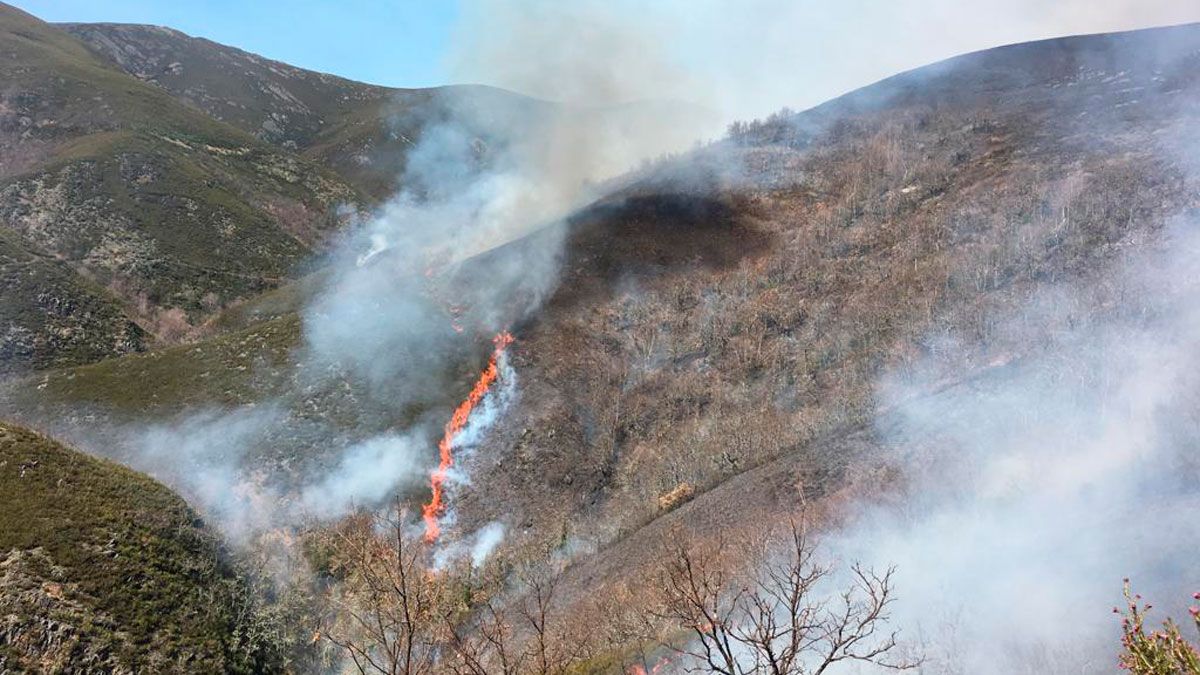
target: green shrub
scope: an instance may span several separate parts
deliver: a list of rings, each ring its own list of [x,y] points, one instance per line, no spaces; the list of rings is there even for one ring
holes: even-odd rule
[[[1129,581],[1125,580],[1126,611],[1122,612],[1118,607],[1112,610],[1121,616],[1123,651],[1119,658],[1119,667],[1137,675],[1200,675],[1200,651],[1183,637],[1179,626],[1168,617],[1160,629],[1148,632],[1145,626],[1147,615],[1152,606],[1142,602],[1141,596],[1131,593]],[[1200,608],[1194,606],[1188,609],[1193,622],[1200,633]],[[1200,593],[1195,593],[1192,598],[1200,600]]]

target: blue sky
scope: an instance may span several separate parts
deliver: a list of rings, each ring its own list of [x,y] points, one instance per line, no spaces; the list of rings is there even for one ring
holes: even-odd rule
[[[376,84],[414,87],[444,84],[448,78],[444,61],[449,35],[456,20],[457,2],[446,0],[354,0],[350,3],[313,0],[108,0],[8,0],[20,8],[47,21],[114,22],[164,25],[304,68],[328,72]]]
[[[553,100],[571,100],[582,91],[602,102],[656,98],[687,101],[722,113],[726,119],[756,117],[785,106],[800,109],[887,76],[965,52],[1015,42],[1079,33],[1100,32],[1200,20],[1200,0],[787,0],[341,0],[6,0],[48,21],[125,22],[164,25],[302,67],[380,85],[415,87],[467,82],[490,84]]]

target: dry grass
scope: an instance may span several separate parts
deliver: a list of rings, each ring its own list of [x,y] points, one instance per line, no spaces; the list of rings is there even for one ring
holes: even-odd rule
[[[999,317],[1014,314],[1031,294],[1069,282],[1099,278],[1132,242],[1150,241],[1168,220],[1197,203],[1197,186],[1183,173],[1160,131],[1195,116],[1180,104],[1126,106],[1115,119],[1101,107],[1117,94],[1101,85],[1057,97],[1054,83],[1033,82],[1003,97],[948,94],[946,100],[912,98],[871,110],[820,111],[792,123],[817,129],[803,138],[742,138],[739,147],[716,146],[688,159],[693,165],[725,164],[710,183],[648,180],[579,222],[568,246],[563,286],[539,319],[520,329],[513,354],[525,390],[507,426],[533,432],[518,444],[503,431],[489,452],[500,460],[477,467],[472,481],[483,488],[466,497],[461,513],[467,523],[504,513],[523,526],[522,540],[548,546],[589,542],[620,561],[601,574],[623,575],[641,559],[653,559],[643,527],[658,520],[698,519],[695,528],[715,534],[735,522],[712,513],[720,504],[672,509],[659,501],[684,483],[699,495],[731,482],[756,490],[745,477],[783,462],[767,495],[752,495],[757,504],[832,492],[847,482],[846,472],[871,446],[870,437],[842,443],[846,433],[869,427],[876,414],[875,387],[885,372],[902,374],[952,338],[966,345],[967,363],[946,364],[962,374],[1003,355],[1007,360],[1039,348],[999,331]],[[722,490],[728,509],[740,497]]]

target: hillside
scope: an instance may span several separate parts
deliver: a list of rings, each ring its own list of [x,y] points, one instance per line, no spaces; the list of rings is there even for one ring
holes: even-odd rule
[[[875,418],[874,385],[882,372],[920,361],[939,347],[931,336],[946,335],[972,347],[977,364],[1038,350],[995,331],[996,318],[1017,310],[1034,294],[1085,280],[1099,281],[1136,242],[1153,242],[1168,223],[1196,213],[1200,189],[1186,150],[1196,146],[1200,25],[1109,36],[1080,37],[995,49],[908,73],[791,118],[760,124],[758,131],[690,157],[582,219],[568,244],[561,287],[538,316],[519,331],[514,358],[527,386],[496,445],[504,461],[482,465],[474,479],[489,487],[469,495],[481,521],[515,505],[544,531],[569,531],[587,539],[616,537],[661,514],[660,497],[687,483],[699,492],[782,456],[825,456],[819,445]],[[1081,321],[1099,307],[1080,307]]]
[[[6,231],[0,231],[0,314],[7,322],[0,348],[0,360],[6,364],[4,371],[25,366],[40,369],[97,361],[109,356],[143,350],[147,342],[146,332],[128,318],[106,290],[82,278],[67,265],[27,246],[17,237]]]
[[[6,55],[0,73],[6,85],[0,100],[0,221],[7,246],[20,248],[15,257],[57,261],[57,275],[69,272],[70,283],[59,282],[40,293],[6,294],[6,324],[3,371],[89,360],[139,349],[155,339],[170,342],[188,333],[225,305],[274,287],[294,274],[338,223],[337,207],[358,201],[358,193],[330,173],[181,104],[162,91],[110,67],[68,34],[8,6],[0,6],[0,51]],[[52,305],[96,307],[110,328],[92,322],[87,349],[77,349],[51,318],[29,319]],[[37,283],[29,276],[20,283]]]
[[[218,541],[179,497],[140,473],[72,450],[28,430],[0,423],[0,672],[259,672],[279,666],[256,620],[246,584],[236,575]]]
[[[564,562],[563,595],[582,614],[596,596],[617,597],[661,561],[662,546],[682,533],[715,541],[782,517],[805,504],[836,518],[851,499],[886,499],[905,488],[901,463],[934,447],[955,446],[935,420],[913,425],[879,389],[882,378],[913,375],[922,385],[907,393],[935,409],[962,407],[961,394],[993,396],[1030,375],[1084,389],[1107,386],[1104,364],[1137,362],[1136,356],[1112,345],[1097,359],[1070,341],[1077,331],[1113,320],[1136,327],[1171,312],[1121,275],[1131,260],[1173,245],[1169,233],[1194,229],[1200,202],[1194,152],[1200,141],[1200,24],[1111,35],[1073,37],[988,50],[902,74],[807,111],[733,126],[730,138],[639,172],[561,226],[466,261],[450,275],[448,296],[469,299],[493,269],[520,268],[529,251],[562,234],[558,284],[538,311],[513,322],[512,361],[520,393],[463,469],[471,483],[453,495],[457,528],[465,532],[497,520],[509,528],[502,553],[510,563],[553,556]],[[137,461],[130,448],[115,443],[133,428],[178,421],[194,410],[243,412],[272,404],[284,410],[238,459],[243,472],[284,488],[335,470],[339,450],[355,440],[425,422],[433,432],[469,387],[486,353],[488,334],[442,332],[454,365],[411,406],[395,410],[388,391],[342,372],[317,380],[298,365],[307,345],[298,309],[322,281],[314,275],[221,315],[231,332],[195,343],[46,371],[5,383],[0,414],[60,433],[92,451]],[[332,113],[304,103],[304,113],[266,106],[235,121],[270,142],[317,148]],[[184,84],[190,66],[161,70],[162,54],[131,57],[122,67],[216,116],[219,100],[240,100],[201,79]],[[100,49],[152,29],[70,27]],[[198,64],[221,62],[226,52],[172,32],[161,32],[161,41],[185,40]],[[275,139],[256,131],[274,113],[295,115],[298,125]],[[463,325],[477,314],[522,316],[515,307],[465,306]],[[292,74],[304,87],[343,86],[339,80]],[[1033,412],[1050,408],[1051,395],[1035,387]],[[1197,466],[1182,461],[1177,476],[1195,477]],[[1028,420],[1004,418],[1007,434]],[[155,465],[171,481],[173,460]],[[405,495],[418,499],[422,488],[404,484]]]
[[[593,589],[643,595],[640,583],[681,535],[709,542],[732,538],[803,508],[845,518],[858,504],[891,499],[931,455],[988,441],[1021,433],[991,430],[992,417],[972,418],[970,432],[951,432],[954,408],[990,402],[993,418],[1033,426],[1038,410],[1059,411],[1075,385],[1097,392],[1111,385],[1107,368],[1124,368],[1138,359],[1115,348],[1100,358],[1071,341],[1113,321],[1129,332],[1160,315],[1159,298],[1130,289],[1122,271],[1127,262],[1194,228],[1200,190],[1190,152],[1198,145],[1200,25],[1116,35],[1074,38],[996,49],[902,75],[800,115],[753,124],[729,145],[692,159],[677,174],[714,176],[706,181],[660,179],[632,188],[640,196],[575,236],[561,289],[513,348],[526,388],[495,447],[503,459],[479,464],[471,479],[488,489],[471,491],[458,516],[483,523],[520,505],[532,550],[561,541],[582,549],[611,541],[567,571],[564,584],[580,612],[594,612]],[[918,409],[945,415],[915,427],[879,390],[881,378],[916,373]],[[1111,552],[1092,555],[1120,559],[1122,533],[1114,516]],[[1019,416],[1006,412],[1004,396],[1030,396]],[[1184,386],[1163,409],[1195,400],[1196,389]],[[1196,431],[1182,415],[1170,432],[1192,438]],[[1047,454],[1058,449],[1049,435],[1034,446]],[[1195,480],[1197,467],[1184,463],[1175,470]],[[986,472],[985,457],[964,472]],[[1024,392],[1036,380],[1043,399]],[[945,593],[934,581],[916,588]],[[1182,379],[1195,372],[1181,360]]]
[[[58,284],[52,302],[84,306],[98,302],[91,292],[100,291],[105,315],[123,314],[139,331],[137,339],[125,339],[122,327],[90,332],[88,350],[72,348],[52,323],[29,320],[45,297],[13,296],[12,323],[2,350],[15,356],[0,364],[2,373],[87,362],[156,345],[168,345],[220,331],[224,323],[208,323],[221,312],[309,272],[330,236],[349,220],[405,188],[419,193],[427,187],[406,180],[409,154],[432,127],[461,141],[483,166],[515,145],[531,146],[539,135],[581,133],[583,129],[619,137],[627,128],[679,107],[651,103],[590,109],[562,107],[490,87],[456,86],[427,89],[390,89],[307,71],[165,28],[116,24],[46,24],[9,6],[0,6],[0,49],[9,56],[0,75],[10,85],[0,97],[0,222],[30,256],[58,259],[82,278],[83,296]]]
[[[871,416],[871,381],[882,368],[927,353],[926,335],[940,331],[966,331],[979,345],[990,345],[989,316],[1016,305],[1035,289],[1098,274],[1130,241],[1153,236],[1167,221],[1196,207],[1196,184],[1176,147],[1187,147],[1195,119],[1197,26],[1077,38],[991,50],[906,74],[788,119],[757,124],[757,130],[682,159],[574,218],[559,290],[532,322],[518,327],[514,357],[528,387],[494,443],[517,453],[513,459],[483,469],[489,489],[468,498],[483,514],[516,505],[548,531],[602,522],[634,527],[657,514],[657,497],[686,482],[704,489]],[[285,306],[283,319],[245,328],[240,337],[33,378],[15,386],[16,407],[68,426],[73,404],[82,402],[126,416],[140,409],[180,410],[181,393],[191,405],[245,403],[287,378],[286,353],[301,337]],[[180,387],[172,376],[183,363],[221,385]],[[528,427],[533,437],[509,436]]]
[[[183,102],[267,142],[289,149],[340,174],[344,179],[378,200],[396,192],[406,165],[407,154],[416,144],[425,128],[456,117],[483,138],[509,126],[502,119],[550,114],[550,106],[509,92],[480,86],[455,86],[424,89],[399,89],[370,85],[302,69],[166,28],[123,24],[65,24],[61,26],[125,72],[167,92]],[[470,115],[471,109],[488,110],[486,115]]]

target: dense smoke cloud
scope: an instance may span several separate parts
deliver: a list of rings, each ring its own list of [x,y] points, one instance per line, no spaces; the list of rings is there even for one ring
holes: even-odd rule
[[[418,434],[388,434],[368,439],[349,448],[343,453],[336,469],[319,481],[305,487],[301,496],[302,514],[324,519],[343,515],[356,507],[376,505],[387,501],[394,493],[398,482],[404,479],[418,477],[426,459],[425,436]]]
[[[403,434],[385,434],[346,444],[329,470],[311,473],[301,485],[283,485],[278,478],[248,460],[249,453],[270,444],[270,431],[281,426],[303,424],[276,402],[269,405],[233,410],[206,410],[145,428],[127,428],[124,437],[129,450],[120,459],[169,483],[203,511],[235,544],[245,544],[265,530],[343,516],[360,507],[369,507],[388,502],[398,487],[424,478],[423,468],[427,462],[426,437],[420,427]]]
[[[286,413],[274,405],[229,411],[211,410],[196,412],[178,420],[125,431],[128,453],[120,459],[178,488],[192,504],[201,508],[207,517],[215,521],[234,542],[243,543],[256,532],[276,525],[279,494],[267,485],[264,478],[248,472],[242,461],[248,449],[261,441],[266,430],[287,420]]]
[[[482,48],[465,51],[451,60],[454,79],[493,84],[553,100],[605,102],[654,99],[684,101],[719,113],[720,119],[759,117],[786,106],[799,110],[900,72],[970,51],[1019,42],[1065,35],[1114,31],[1200,20],[1200,5],[1176,0],[987,0],[967,3],[944,0],[797,2],[789,0],[664,0],[653,4],[628,0],[588,0],[567,3],[478,0],[465,3],[461,31]],[[574,64],[582,62],[600,75],[589,80],[574,79]],[[531,69],[537,62],[564,63],[562,73],[550,65]],[[605,37],[615,34],[629,37],[612,45]]]
[[[1200,237],[1192,226],[1178,226],[1153,250],[1137,256],[1099,287],[1047,291],[1002,324],[1000,342],[1025,346],[1032,354],[1009,362],[1003,354],[979,375],[931,396],[925,393],[945,386],[947,373],[970,372],[963,366],[979,355],[975,345],[943,343],[936,354],[909,372],[893,374],[882,388],[880,432],[911,480],[904,505],[870,508],[831,545],[842,555],[882,566],[897,565],[901,597],[894,614],[908,639],[924,643],[929,659],[923,673],[1108,672],[1118,650],[1118,623],[1110,609],[1121,603],[1121,580],[1126,577],[1160,609],[1180,617],[1200,578],[1191,561],[1200,533],[1200,465],[1194,453],[1200,422],[1195,412],[1200,395]]]

